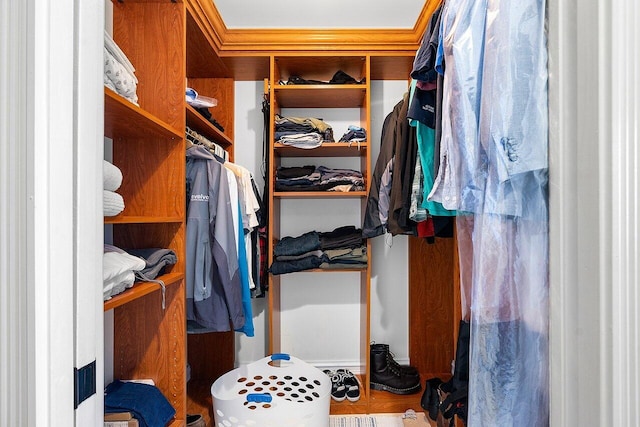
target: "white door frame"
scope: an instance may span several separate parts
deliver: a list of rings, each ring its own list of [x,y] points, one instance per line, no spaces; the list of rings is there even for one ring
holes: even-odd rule
[[[92,0],[3,0],[0,5],[0,222],[0,425],[45,426],[100,425],[102,417],[102,376],[98,373],[97,393],[80,405],[76,414],[74,410],[74,369],[95,359],[101,370],[102,352],[101,251],[101,175],[103,106],[101,82],[103,3]]]
[[[550,0],[550,211],[551,231],[550,264],[551,282],[551,425],[639,425],[638,342],[638,229],[638,137],[635,125],[640,122],[638,52],[640,45],[636,23],[640,21],[640,10],[633,0],[599,0],[593,3],[576,0]],[[95,171],[88,170],[96,157],[80,138],[91,138],[102,131],[81,130],[74,121],[74,81],[91,61],[91,53],[84,50],[95,46],[95,29],[84,25],[84,21],[97,23],[100,19],[82,6],[83,0],[3,0],[0,4],[0,319],[0,425],[53,426],[87,425],[74,421],[72,370],[76,361],[83,364],[86,355],[74,354],[76,319],[93,323],[95,342],[84,349],[101,361],[101,305],[79,314],[74,286],[91,284],[77,249],[101,243],[99,235],[83,240],[81,232],[95,233],[95,224],[85,223],[77,201],[88,196],[88,187],[95,186]],[[101,399],[96,397],[87,419],[101,416]],[[101,104],[88,100],[86,105],[101,114]],[[91,88],[90,81],[79,81],[77,87]],[[83,94],[77,93],[77,105],[81,107]],[[86,1],[100,11],[103,6]],[[95,58],[98,62],[101,50],[96,49]],[[100,361],[97,376],[103,376]]]
[[[639,359],[640,329],[638,310],[640,306],[639,286],[640,188],[638,173],[640,166],[638,125],[640,120],[640,34],[636,23],[640,20],[640,9],[635,0],[601,0],[590,2],[575,0],[549,0],[550,101],[550,239],[551,327],[550,394],[552,426],[587,425],[639,426],[640,420],[637,403],[640,399]]]

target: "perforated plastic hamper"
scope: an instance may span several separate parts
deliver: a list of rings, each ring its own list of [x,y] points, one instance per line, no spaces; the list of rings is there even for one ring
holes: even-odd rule
[[[331,381],[329,377],[320,370],[301,360],[287,354],[274,354],[247,365],[235,369],[218,378],[213,384],[211,388],[215,421],[215,427],[329,427],[329,416]]]

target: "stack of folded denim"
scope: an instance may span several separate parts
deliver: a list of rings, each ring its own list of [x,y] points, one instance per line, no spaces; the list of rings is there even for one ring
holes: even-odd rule
[[[337,228],[330,232],[320,233],[321,247],[325,256],[324,262],[320,266],[320,268],[327,269],[354,268],[362,268],[366,267],[368,260],[365,242],[362,237],[362,230],[353,226],[344,226]]]
[[[301,167],[281,167],[276,170],[276,191],[338,191],[342,192],[357,191],[364,191],[365,187],[363,175],[360,171],[349,169],[335,169],[322,166],[305,166]]]
[[[104,393],[104,409],[105,413],[113,413],[130,412],[138,422],[140,427],[158,427],[167,425],[175,416],[176,411],[167,399],[156,386],[143,383],[115,380],[106,387]]]
[[[364,268],[367,264],[367,257],[366,246],[362,238],[362,231],[354,226],[345,226],[337,228],[330,232],[310,231],[296,237],[287,236],[278,241],[274,249],[274,255],[275,259],[270,268],[271,273],[276,275],[308,270],[318,268],[328,269],[353,268]]]

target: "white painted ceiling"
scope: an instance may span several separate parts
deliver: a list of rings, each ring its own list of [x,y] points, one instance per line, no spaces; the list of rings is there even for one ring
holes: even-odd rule
[[[389,28],[402,29],[408,29],[413,28],[419,15],[425,4],[425,0],[314,0],[310,1],[296,0],[212,0],[222,17],[227,28],[232,29],[261,28],[309,28],[313,29],[358,28],[385,29]]]

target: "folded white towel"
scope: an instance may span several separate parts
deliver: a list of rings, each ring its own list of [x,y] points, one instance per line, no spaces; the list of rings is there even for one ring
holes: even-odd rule
[[[103,159],[103,189],[110,191],[116,191],[120,187],[123,178],[121,170],[116,166],[109,162]]]
[[[103,190],[103,216],[115,216],[122,212],[125,206],[124,201],[121,195],[112,191]]]
[[[135,280],[135,271],[139,271],[145,268],[146,264],[144,260],[138,257],[129,254],[123,250],[114,246],[105,244],[103,258],[103,300],[109,299],[112,296],[123,291],[127,288],[132,286]]]
[[[103,302],[109,299],[113,296],[125,291],[128,288],[132,287],[135,281],[135,273],[132,271],[127,271],[111,279],[103,281]]]

